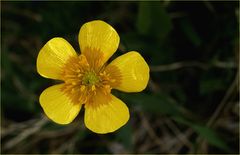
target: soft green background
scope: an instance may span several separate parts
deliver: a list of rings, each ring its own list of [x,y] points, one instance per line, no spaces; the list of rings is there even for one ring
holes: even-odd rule
[[[239,103],[238,88],[239,40],[239,2],[212,2],[204,0],[196,2],[173,2],[169,1],[157,2],[33,2],[1,2],[1,121],[1,153],[239,153]],[[47,119],[44,114],[38,101],[39,94],[47,87],[53,85],[54,81],[45,79],[37,74],[35,65],[38,52],[47,41],[54,37],[62,37],[68,40],[78,52],[79,50],[77,37],[81,25],[95,19],[101,19],[112,25],[117,31],[121,38],[121,43],[114,57],[131,50],[135,50],[141,53],[151,68],[151,77],[147,89],[141,93],[129,94],[113,91],[113,93],[124,101],[130,109],[131,117],[128,124],[113,133],[105,135],[98,135],[85,128],[83,121],[83,110],[73,123],[65,126],[58,125]]]

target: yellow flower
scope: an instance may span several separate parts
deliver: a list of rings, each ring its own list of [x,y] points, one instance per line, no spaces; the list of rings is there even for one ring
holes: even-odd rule
[[[50,119],[59,124],[68,124],[77,116],[83,104],[85,109],[84,120],[86,127],[94,132],[103,134],[115,131],[125,124],[129,118],[129,111],[126,105],[118,98],[111,94],[111,89],[115,89],[126,92],[140,92],[146,88],[149,78],[149,67],[143,58],[138,52],[132,51],[120,56],[107,65],[106,64],[107,60],[114,54],[118,47],[120,39],[118,34],[113,27],[103,21],[95,20],[84,24],[81,28],[78,36],[81,53],[79,56],[70,44],[64,38],[54,38],[47,42],[40,51],[37,60],[37,70],[40,75],[47,78],[60,80],[65,83],[54,85],[44,90],[40,96],[40,103],[45,113]]]

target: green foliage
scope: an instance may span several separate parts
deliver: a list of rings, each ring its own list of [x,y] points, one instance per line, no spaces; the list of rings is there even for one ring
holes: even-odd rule
[[[190,20],[184,19],[180,22],[180,25],[183,32],[186,36],[191,42],[192,44],[196,46],[200,46],[202,42],[201,38],[200,37],[192,25],[189,21]]]
[[[218,135],[212,130],[211,129],[204,126],[202,126],[195,124],[196,125],[191,125],[194,130],[201,136],[206,139],[209,143],[224,150],[229,152],[230,150],[226,143],[225,144],[224,140],[219,137],[219,135]]]
[[[182,144],[173,131],[179,131],[184,135],[186,130],[190,128],[194,130],[193,134],[189,136],[187,140],[194,145],[194,152],[200,152],[199,147],[198,137],[204,138],[209,144],[205,153],[239,153],[238,144],[238,137],[239,113],[233,112],[239,102],[238,92],[234,90],[229,96],[218,118],[224,121],[221,125],[216,121],[214,127],[208,127],[206,124],[218,107],[237,73],[239,37],[238,27],[239,23],[239,2],[212,2],[208,1],[190,2],[165,1],[115,2],[30,2],[10,2],[3,1],[1,5],[2,20],[1,61],[1,102],[2,138],[1,153],[35,153],[113,153],[109,147],[116,142],[120,145],[124,153],[173,153],[174,149]],[[138,93],[122,93],[113,89],[113,94],[123,100],[129,108],[131,115],[130,121],[116,132],[105,135],[97,135],[86,129],[83,124],[83,107],[80,114],[72,124],[65,126],[61,126],[49,121],[37,132],[22,140],[10,149],[6,149],[5,145],[21,134],[32,129],[43,112],[38,100],[40,93],[46,88],[54,84],[51,80],[43,78],[36,72],[36,58],[41,47],[50,39],[54,37],[62,37],[69,41],[79,53],[79,48],[77,37],[80,27],[84,23],[96,19],[104,20],[113,26],[119,34],[121,39],[119,50],[113,57],[134,50],[140,52],[150,67],[150,77],[151,81],[145,91]],[[190,153],[191,146],[183,145],[176,153]],[[151,129],[142,126],[143,120],[139,116],[139,112],[146,117]],[[172,128],[167,125],[165,118],[174,122],[176,127]],[[153,71],[152,68],[158,66],[163,67],[165,71]],[[169,147],[170,142],[176,141],[177,145]],[[185,65],[193,62],[198,65]],[[177,68],[171,70],[172,66]]]
[[[209,94],[214,92],[220,90],[224,89],[224,86],[221,79],[219,79],[213,78],[215,79],[207,78],[209,79],[202,80],[200,86],[200,93],[203,95]]]
[[[189,117],[190,115],[179,105],[177,105],[175,101],[170,99],[169,97],[163,94],[154,95],[140,94],[131,94],[129,95],[122,95],[121,98],[128,103],[132,103],[134,107],[135,106],[139,107],[143,110],[157,115],[161,115],[166,114],[164,115],[169,115],[174,118],[174,120],[182,124],[189,126],[195,130],[200,136],[206,139],[209,143],[226,151],[229,151],[229,149],[224,141],[211,129],[202,125],[201,125],[197,122],[193,122],[188,119],[192,119],[195,117]],[[191,116],[193,115],[192,113]]]
[[[164,39],[167,35],[172,29],[172,24],[171,19],[164,8],[162,2],[153,2],[143,1],[139,3],[139,10],[137,20],[137,29],[140,34],[145,35],[152,34],[152,36],[154,36],[160,39]]]
[[[182,115],[182,111],[179,109],[181,109],[175,102],[175,101],[170,99],[167,95],[161,94],[154,95],[142,94],[132,94],[126,95],[126,94],[121,97],[127,102],[125,103],[132,103],[134,107],[135,106],[139,107],[143,110],[151,113],[159,115],[160,114],[166,114],[176,116]]]
[[[127,149],[128,151],[132,152],[133,150],[133,136],[132,138],[133,131],[132,127],[130,123],[130,122],[126,124],[126,125],[119,129],[119,130],[116,134],[116,140],[122,143],[123,143],[123,144]]]
[[[195,123],[189,121],[185,119],[183,119],[179,117],[174,117],[174,120],[182,124],[184,124],[193,128],[199,135],[200,136],[207,140],[209,143],[226,151],[230,151],[229,147],[227,145],[224,141],[224,140],[219,137],[219,135],[217,135],[215,131],[205,126]]]

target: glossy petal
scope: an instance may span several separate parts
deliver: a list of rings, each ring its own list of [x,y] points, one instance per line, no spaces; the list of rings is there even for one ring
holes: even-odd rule
[[[148,83],[149,79],[149,67],[148,65],[143,58],[138,52],[131,51],[117,58],[110,63],[109,66],[113,65],[119,68],[121,73],[121,77],[122,79],[119,85],[116,87],[114,88],[125,92],[139,92],[145,89]]]
[[[104,64],[116,51],[118,47],[120,39],[118,34],[113,27],[106,23],[106,22],[98,20],[96,20],[84,24],[81,28],[78,36],[80,47],[82,53],[88,55],[103,55],[102,61],[101,64]],[[96,54],[93,52],[99,52],[102,54]],[[93,54],[86,54],[87,52],[91,52]]]
[[[75,51],[71,45],[65,40],[62,38],[53,38],[45,44],[43,48],[40,51],[37,58],[37,70],[40,75],[44,77],[53,79],[57,79],[61,80],[61,74],[62,66],[66,63],[69,58],[73,56],[77,56],[76,52]]]
[[[97,133],[102,134],[113,132],[123,126],[129,119],[129,111],[127,106],[119,99],[112,95],[111,96],[111,100],[107,100],[102,98],[98,98],[98,99],[94,101],[97,102],[93,104],[96,106],[85,106],[85,113],[84,120],[86,127],[92,131]]]
[[[44,111],[49,118],[55,122],[59,124],[67,124],[71,122],[72,122],[79,112],[81,108],[81,104],[73,104],[72,102],[62,91],[63,84],[58,84],[60,85],[55,85],[48,88],[44,90],[40,96],[40,98],[39,100],[42,107]]]

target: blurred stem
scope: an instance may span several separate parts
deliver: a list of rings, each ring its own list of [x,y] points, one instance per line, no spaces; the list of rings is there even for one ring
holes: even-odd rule
[[[239,81],[239,73],[238,71],[235,77],[235,78],[230,86],[227,91],[225,95],[220,103],[213,114],[208,121],[206,125],[209,128],[211,128],[217,120],[219,117],[219,116],[224,109],[228,103],[231,103],[229,102],[228,101],[228,100],[234,92],[235,89],[237,89],[239,83],[238,79]],[[203,138],[199,137],[198,137],[196,141],[197,144],[199,144],[197,149],[197,153],[202,153],[202,150],[204,146],[205,143],[206,145],[206,141]]]
[[[238,79],[239,77],[237,72],[237,74],[234,80],[231,85],[227,91],[225,96],[223,98],[221,102],[214,113],[213,114],[207,123],[207,127],[210,127],[214,125],[214,121],[215,123],[219,115],[222,111],[224,108],[225,104],[229,103],[227,101],[230,97],[234,91],[237,87]]]
[[[211,2],[207,0],[203,0],[203,2],[208,10],[214,14],[215,15],[216,15],[216,11],[214,7],[211,3]]]
[[[37,122],[35,122],[33,126],[31,126],[19,134],[19,135],[12,139],[7,142],[3,147],[3,149],[7,150],[12,148],[30,136],[38,132],[48,121],[48,119],[46,117],[42,116],[40,120],[37,120]]]
[[[147,119],[143,113],[144,112],[139,112],[139,117],[140,115],[143,125],[144,129],[145,128],[149,135],[152,139],[156,145],[160,146],[159,147],[163,145],[162,141],[160,139],[153,129],[149,123],[148,119]]]
[[[159,72],[175,70],[187,67],[197,67],[205,70],[210,68],[211,67],[224,68],[222,69],[236,68],[236,65],[232,62],[225,62],[215,61],[214,63],[210,64],[208,64],[200,62],[195,61],[192,61],[188,62],[177,62],[169,64],[156,66],[150,66],[151,73],[152,72]]]
[[[174,123],[171,119],[166,119],[165,121],[167,125],[175,135],[176,137],[179,141],[178,145],[176,145],[176,148],[178,149],[174,149],[170,150],[173,151],[170,153],[178,153],[180,147],[181,149],[184,146],[188,147],[188,149],[192,149],[193,147],[193,146],[189,140],[188,137],[190,135],[194,132],[193,131],[190,127],[190,130],[187,129],[186,131],[189,131],[185,133],[182,133],[180,130]],[[187,133],[189,134],[186,134]]]

